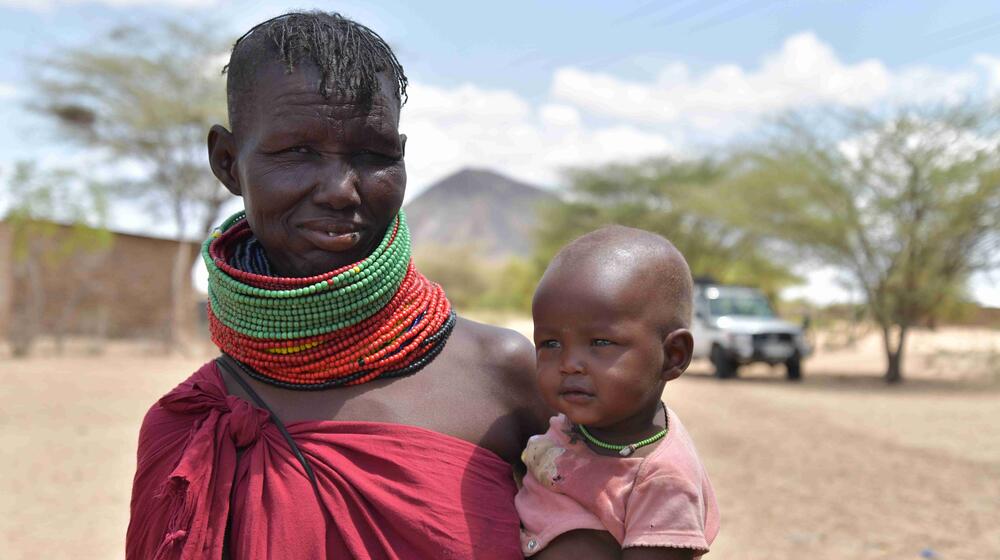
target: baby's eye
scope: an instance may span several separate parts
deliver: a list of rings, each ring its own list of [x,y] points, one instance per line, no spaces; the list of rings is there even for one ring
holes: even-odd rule
[[[292,154],[303,154],[307,155],[315,153],[313,149],[307,146],[295,146],[282,150],[281,153]]]
[[[555,340],[550,339],[542,341],[538,344],[538,348],[558,348],[561,346],[559,342]]]
[[[593,339],[592,341],[592,345],[597,346],[609,346],[614,344],[615,343],[611,341],[606,339]]]

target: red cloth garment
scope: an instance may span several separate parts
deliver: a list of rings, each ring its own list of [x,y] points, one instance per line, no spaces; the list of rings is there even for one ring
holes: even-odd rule
[[[266,412],[227,392],[213,360],[156,403],[147,414],[140,433],[126,549],[127,559],[219,559],[222,555],[231,494],[233,507],[229,554],[234,559],[372,558],[377,559],[520,559],[519,524],[513,501],[516,490],[510,466],[492,452],[460,439],[413,426],[367,422],[315,421],[289,423],[286,427],[315,472],[318,490],[312,486],[303,468]]]

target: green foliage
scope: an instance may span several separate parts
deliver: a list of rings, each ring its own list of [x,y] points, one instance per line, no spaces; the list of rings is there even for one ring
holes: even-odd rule
[[[200,219],[199,230],[207,235],[221,205],[229,196],[214,178],[205,162],[205,137],[211,124],[227,122],[225,87],[220,71],[229,44],[208,26],[194,27],[174,22],[165,22],[144,28],[122,27],[83,48],[66,48],[35,64],[34,84],[36,93],[32,108],[51,118],[62,137],[110,156],[105,163],[129,162],[142,168],[144,175],[141,180],[130,179],[126,196],[145,195],[158,208],[167,208],[181,230],[196,216]]]
[[[472,309],[481,295],[486,289],[488,282],[488,274],[483,264],[477,257],[473,247],[460,247],[424,246],[414,253],[413,258],[415,264],[421,272],[431,280],[442,285],[451,303],[458,309]]]
[[[7,210],[2,217],[10,234],[12,258],[10,273],[18,295],[11,304],[11,324],[17,326],[8,329],[7,336],[14,356],[21,357],[28,355],[36,338],[53,318],[45,317],[47,309],[45,284],[46,276],[58,270],[63,294],[57,329],[61,333],[74,314],[80,295],[87,290],[94,291],[98,288],[89,274],[106,262],[113,236],[104,226],[108,214],[102,185],[82,181],[71,172],[63,170],[40,172],[30,163],[17,163],[7,183]]]
[[[530,304],[540,272],[529,263],[521,259],[513,258],[502,261],[488,260],[477,251],[475,246],[441,246],[423,245],[414,255],[414,262],[421,272],[433,281],[442,285],[452,304],[460,311],[486,310],[511,311],[523,314],[530,313]]]
[[[49,266],[57,266],[76,254],[99,252],[109,248],[113,237],[105,226],[107,218],[107,203],[105,191],[101,184],[81,181],[69,170],[39,172],[34,164],[18,161],[8,184],[9,206],[3,218],[10,228],[12,235],[12,249],[15,260],[20,261],[33,257],[41,259]],[[59,236],[58,241],[46,243],[44,254],[31,254],[40,241],[55,240],[61,224],[70,227],[70,235]]]
[[[530,314],[532,298],[542,271],[528,261],[520,258],[513,257],[508,259],[500,266],[494,266],[486,291],[477,303],[478,308],[503,311],[510,311],[525,315]]]
[[[733,225],[724,212],[727,206],[739,202],[721,198],[722,182],[731,169],[728,161],[708,159],[685,161],[662,158],[629,165],[611,165],[595,169],[577,169],[569,172],[570,185],[566,202],[555,203],[542,210],[535,265],[542,268],[563,245],[582,234],[609,224],[620,224],[656,232],[671,240],[686,257],[695,276],[710,276],[720,281],[758,286],[773,297],[781,288],[797,281],[788,268],[772,256],[772,252],[760,236],[749,230]]]
[[[128,188],[117,189],[120,195],[148,200],[151,214],[167,213],[177,229],[178,249],[171,272],[172,304],[165,345],[175,347],[180,334],[193,324],[189,306],[190,248],[184,237],[193,230],[201,239],[208,235],[230,194],[217,182],[205,160],[205,138],[212,124],[227,122],[225,84],[220,72],[229,49],[230,39],[220,36],[212,24],[183,24],[172,20],[149,25],[119,28],[83,48],[65,48],[35,64],[34,82],[36,93],[33,108],[51,119],[63,137],[107,156],[110,171],[124,163],[134,171],[120,174],[115,182]]]
[[[859,112],[830,112],[813,116],[792,115],[778,122],[773,136],[765,144],[742,152],[736,172],[727,179],[722,196],[729,200],[741,200],[753,213],[730,206],[727,220],[770,240],[780,241],[797,257],[838,267],[848,273],[866,296],[868,311],[883,330],[890,365],[886,379],[898,382],[904,340],[908,327],[935,319],[961,301],[970,273],[1000,265],[1000,158],[998,154],[998,114],[989,108],[961,107],[944,110],[903,109],[888,115]]]

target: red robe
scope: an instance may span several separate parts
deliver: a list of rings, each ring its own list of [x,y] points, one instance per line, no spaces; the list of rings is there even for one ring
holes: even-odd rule
[[[513,499],[516,491],[510,466],[492,452],[460,439],[412,426],[371,422],[311,421],[290,423],[286,427],[315,472],[318,492],[266,412],[235,396],[228,395],[214,360],[158,401],[146,415],[140,434],[126,546],[127,559],[219,559],[222,554],[230,503],[234,504],[228,555],[235,559],[318,559],[325,558],[426,559],[520,559],[519,525]]]

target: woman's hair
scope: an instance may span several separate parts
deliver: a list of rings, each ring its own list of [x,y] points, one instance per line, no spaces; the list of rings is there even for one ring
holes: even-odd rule
[[[407,80],[402,67],[388,44],[376,33],[367,27],[336,13],[310,11],[288,13],[265,21],[255,26],[235,42],[229,62],[223,70],[227,75],[227,94],[230,124],[234,124],[242,106],[247,103],[252,94],[255,75],[259,66],[276,60],[285,65],[288,72],[305,62],[315,65],[321,71],[320,93],[326,97],[336,94],[345,96],[367,105],[380,87],[378,74],[385,72],[395,84],[395,94],[401,105],[406,101]]]

